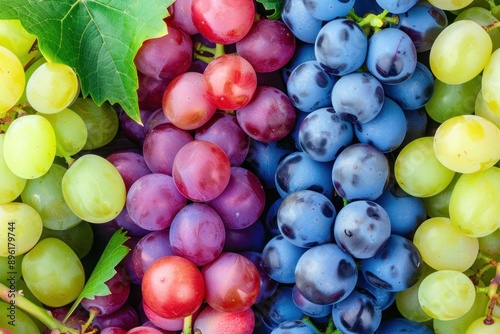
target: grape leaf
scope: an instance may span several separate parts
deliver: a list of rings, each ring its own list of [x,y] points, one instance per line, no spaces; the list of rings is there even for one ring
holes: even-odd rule
[[[26,30],[37,37],[40,51],[47,60],[66,64],[74,69],[80,79],[82,96],[86,97],[90,95],[99,106],[106,100],[112,104],[118,103],[132,119],[140,122],[140,116],[137,93],[138,79],[133,59],[144,40],[164,36],[168,31],[163,19],[168,16],[167,8],[175,0],[0,0],[0,19],[19,19]]]
[[[277,19],[281,18],[281,14],[283,9],[285,0],[256,0],[257,4],[263,7],[264,11],[264,16],[269,19]]]
[[[64,320],[65,322],[80,303],[83,298],[92,299],[96,296],[102,296],[109,295],[111,292],[105,283],[114,276],[116,272],[115,267],[123,260],[130,250],[124,243],[129,239],[123,229],[118,229],[111,237],[96,265],[83,289],[77,299],[76,299]]]

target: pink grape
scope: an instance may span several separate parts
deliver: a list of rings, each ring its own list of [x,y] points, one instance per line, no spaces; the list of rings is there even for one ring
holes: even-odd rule
[[[146,135],[154,128],[158,125],[168,123],[170,123],[163,112],[163,111],[161,107],[161,101],[160,103],[160,107],[151,113],[151,114],[146,121],[144,125],[144,130]],[[162,96],[164,94],[163,93],[164,89],[162,92]]]
[[[134,152],[118,152],[110,154],[105,158],[112,163],[114,167],[118,170],[124,181],[127,191],[136,180],[143,176],[151,173],[151,171],[147,165],[146,162],[141,154]]]
[[[238,312],[221,312],[216,310],[210,306],[206,306],[195,319],[193,326],[194,331],[198,330],[202,333],[229,333],[248,334],[252,334],[255,324],[255,319],[254,314],[251,308]]]
[[[142,301],[142,305],[144,312],[146,316],[153,325],[162,329],[172,331],[178,331],[182,329],[184,322],[184,318],[180,318],[170,319],[163,317],[159,316],[158,314],[151,310],[151,309],[147,304]]]
[[[126,334],[164,334],[159,330],[151,327],[143,326],[138,326],[126,332]]]
[[[157,231],[153,231],[141,238],[132,250],[132,263],[134,271],[138,277],[142,280],[144,273],[151,264],[156,260],[162,257],[175,254],[171,247],[169,237],[171,229],[168,228]]]
[[[165,20],[170,28],[171,24],[181,29],[189,35],[193,35],[198,33],[198,31],[194,25],[192,19],[192,13],[191,8],[192,4],[192,0],[176,0],[168,9],[170,16]]]

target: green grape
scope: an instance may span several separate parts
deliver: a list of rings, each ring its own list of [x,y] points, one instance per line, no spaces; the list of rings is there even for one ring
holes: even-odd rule
[[[493,323],[488,325],[484,323],[485,318],[484,316],[477,319],[473,322],[471,324],[467,329],[465,333],[466,334],[496,334],[500,333],[500,318],[492,317]]]
[[[28,180],[21,196],[22,201],[36,209],[39,213],[42,219],[44,227],[56,230],[65,230],[73,227],[80,223],[82,219],[75,215],[65,201],[62,191],[62,179],[67,170],[66,168],[57,164],[53,164],[50,168],[47,173],[36,179]]]
[[[471,7],[461,12],[455,19],[455,21],[462,20],[471,20],[477,23],[482,26],[487,26],[498,22],[497,18],[489,11],[491,10],[481,7]],[[488,31],[488,33],[492,41],[492,49],[495,50],[500,46],[500,31],[497,29],[493,29]]]
[[[451,196],[452,191],[455,185],[459,178],[463,174],[455,173],[454,177],[448,186],[442,191],[435,195],[421,199],[423,200],[427,215],[430,217],[449,217],[449,200]]]
[[[86,150],[90,150],[102,147],[109,143],[114,138],[118,131],[119,125],[119,121],[117,113],[109,103],[105,102],[99,107],[91,98],[83,98],[79,97],[71,106],[71,109],[79,115],[84,121],[87,127],[88,135],[87,141],[83,149]]]
[[[69,246],[70,246],[75,253],[80,259],[89,253],[92,247],[93,242],[94,238],[92,227],[89,223],[85,221],[81,221],[81,223],[69,229],[63,230],[54,230],[44,227],[40,239],[44,239],[50,237],[58,238],[63,241]]]
[[[401,315],[407,319],[418,322],[424,322],[432,319],[429,315],[424,312],[418,300],[418,289],[423,279],[436,270],[424,263],[423,262],[422,274],[418,281],[412,286],[408,289],[397,292],[396,297],[396,304],[397,308]]]
[[[47,62],[47,61],[43,56],[35,61],[26,69],[25,74],[25,82],[28,82],[31,76],[38,67]],[[24,103],[28,103],[28,101],[26,95],[26,90],[24,90],[22,95],[18,102],[19,104]]]
[[[478,238],[479,244],[479,250],[484,254],[490,257],[495,257],[500,255],[500,229],[498,229],[493,232],[483,237]]]
[[[40,238],[43,226],[41,217],[35,209],[25,203],[15,202],[0,204],[0,256],[8,257],[24,254],[36,244]]]
[[[0,256],[0,283],[1,283],[9,287],[13,283],[17,284],[22,275],[21,267],[21,263],[24,255],[17,255],[19,256],[9,257]]]
[[[14,120],[9,127],[4,140],[3,148],[5,161],[10,170],[19,177],[27,179],[33,179],[41,176],[47,172],[51,166],[55,157],[56,147],[56,139],[54,131],[49,121],[41,116],[37,115],[25,115]]]
[[[429,3],[438,8],[445,10],[456,10],[464,8],[470,4],[474,0],[429,0]]]
[[[500,128],[500,110],[497,112],[493,111],[485,102],[483,96],[482,91],[481,89],[477,96],[475,107],[475,113],[476,115],[484,118],[487,119],[493,123],[499,128]]]
[[[500,227],[500,206],[491,204],[500,202],[500,168],[496,167],[490,167],[488,169],[469,174],[463,174],[457,182],[452,192],[449,205],[450,217],[452,223],[460,229],[462,233],[472,237],[482,237],[490,234]]]
[[[30,52],[31,49],[36,40],[36,36],[31,34],[26,31],[19,20],[0,20],[0,45],[8,49],[14,53],[18,58]]]
[[[0,300],[0,328],[8,330],[16,334],[38,334],[42,333],[42,332],[37,325],[30,316],[21,309],[15,306],[15,304],[11,304],[4,301]]]
[[[86,125],[82,118],[76,113],[70,109],[67,108],[55,114],[39,114],[46,118],[51,124],[54,129],[56,137],[56,155],[68,159],[80,151],[86,143],[88,134]]]
[[[476,101],[477,95],[481,87],[481,76],[479,75],[473,79],[461,84],[446,84],[436,78],[434,82],[434,91],[432,97],[425,106],[425,110],[430,117],[437,122],[441,123],[450,118],[461,115],[469,114],[473,114]]]
[[[15,54],[7,48],[0,46],[0,118],[4,116],[8,110],[14,106],[20,98],[25,88],[25,74],[23,66],[21,62]]]
[[[435,195],[444,190],[453,179],[455,172],[447,168],[439,162],[434,153],[433,144],[433,137],[422,137],[416,139],[409,143],[401,150],[396,159],[394,167],[395,178],[397,182],[404,191],[413,196],[418,197],[427,197]]]
[[[463,272],[471,267],[477,257],[479,249],[479,243],[478,239],[464,235],[457,227],[452,224],[450,218],[440,217],[434,217],[427,220],[420,224],[414,234],[413,241],[420,253],[424,262],[436,270],[453,270]]]
[[[471,308],[474,302],[476,295],[475,287],[469,277],[462,272],[451,270],[439,270],[428,275],[421,283],[418,290],[418,296],[419,302],[424,312],[434,319],[445,320],[450,320],[458,318],[467,313]]]
[[[496,49],[493,53],[484,69],[482,76],[482,94],[484,101],[488,108],[492,110],[496,115],[500,115],[500,97],[498,93],[500,90],[500,49]]]
[[[24,257],[22,264],[23,277],[27,285],[38,300],[47,306],[58,307],[65,305],[75,300],[83,289],[85,282],[85,274],[82,264],[77,256],[71,248],[62,241],[56,238],[46,238],[38,242],[36,246],[29,251]]]
[[[494,165],[500,160],[500,129],[490,121],[482,117],[475,115],[463,115],[451,118],[442,123],[435,132],[434,139],[434,151],[437,158],[443,165],[450,169],[460,173],[471,173],[486,169]]]
[[[453,84],[460,84],[471,80],[479,74],[485,67],[492,52],[492,42],[490,37],[486,31],[476,22],[469,20],[462,20],[451,23],[438,35],[431,48],[429,56],[430,69],[437,78],[444,83]]]
[[[83,220],[93,223],[105,223],[117,217],[124,207],[126,198],[126,190],[124,182],[120,174],[114,166],[106,159],[96,155],[88,154],[79,158],[68,170],[65,174],[62,180],[62,188],[64,199],[73,212]]]
[[[75,99],[79,92],[79,83],[75,71],[70,67],[62,63],[45,62],[38,67],[32,74],[26,84],[26,94],[28,102],[33,108],[39,112],[49,114],[60,112],[69,106]]]
[[[20,177],[14,174],[8,167],[5,161],[3,153],[3,145],[5,138],[5,134],[0,134],[0,180],[3,180],[0,183],[0,204],[8,203],[15,200],[20,195],[24,188],[26,184],[26,179]]]

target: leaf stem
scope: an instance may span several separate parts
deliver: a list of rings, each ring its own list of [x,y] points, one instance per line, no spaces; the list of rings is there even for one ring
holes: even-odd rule
[[[492,23],[485,26],[482,26],[483,29],[487,32],[489,32],[500,27],[500,21],[496,21]]]
[[[182,334],[192,334],[192,315],[191,315],[184,317],[183,329]]]
[[[39,320],[51,330],[59,329],[62,333],[75,334],[79,334],[78,330],[68,327],[50,315],[48,311],[30,301],[20,293],[16,291],[14,292],[9,288],[1,283],[0,284],[0,298],[10,304],[15,304],[16,307],[18,307],[37,319]]]

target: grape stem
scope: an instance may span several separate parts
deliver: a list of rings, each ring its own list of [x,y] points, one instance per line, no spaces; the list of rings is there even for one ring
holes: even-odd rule
[[[14,291],[9,288],[1,283],[0,284],[0,298],[9,304],[13,304],[26,312],[32,316],[39,320],[51,330],[58,330],[62,333],[73,334],[77,334],[81,333],[78,330],[68,327],[58,320],[51,316],[49,312],[43,308],[35,304],[22,295],[22,291]]]
[[[183,328],[182,334],[192,334],[192,315],[191,315],[184,317]]]
[[[479,278],[478,274],[482,275],[485,271],[493,267],[495,268],[495,275],[488,286],[483,288],[476,288],[476,291],[480,293],[482,292],[487,294],[490,299],[490,302],[487,309],[487,313],[483,323],[486,325],[492,325],[494,322],[493,315],[493,310],[499,299],[500,295],[498,292],[498,290],[500,283],[500,262],[497,261],[485,255],[480,252],[478,255],[478,259],[482,259],[487,263],[485,267],[479,271],[474,275],[470,278],[474,281],[474,278],[478,279]]]
[[[209,63],[214,59],[223,55],[226,54],[224,45],[222,44],[216,44],[215,47],[210,47],[200,42],[196,42],[194,49],[194,59],[200,60],[208,64]]]
[[[379,14],[369,13],[366,14],[362,17],[358,16],[352,8],[351,11],[346,16],[356,22],[359,26],[363,28],[365,32],[368,36],[373,30],[373,34],[388,24],[398,25],[399,21],[399,15],[390,16],[386,16],[389,14],[389,10],[385,10]]]
[[[492,23],[485,26],[482,26],[483,29],[487,32],[489,32],[495,29],[500,27],[500,21],[496,21]]]

